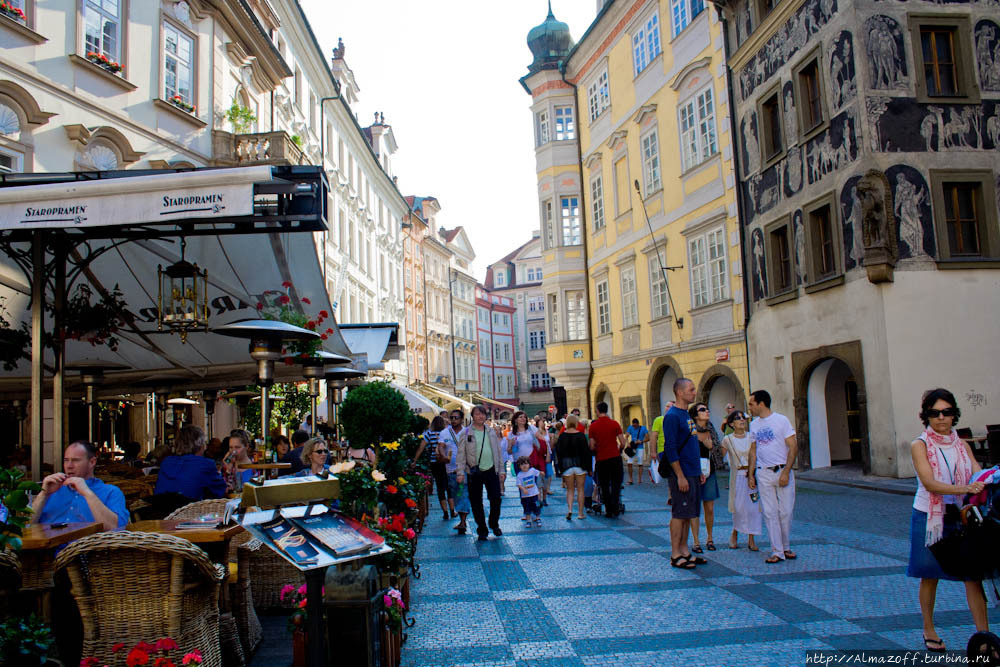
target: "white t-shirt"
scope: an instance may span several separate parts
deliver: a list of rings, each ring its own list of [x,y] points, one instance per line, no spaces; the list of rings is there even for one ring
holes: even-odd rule
[[[773,412],[768,417],[755,419],[750,425],[749,429],[756,443],[757,466],[761,468],[767,467],[782,466],[787,463],[788,450],[784,440],[788,437],[795,435],[795,431],[788,419],[783,415]]]
[[[514,442],[512,453],[513,460],[515,461],[522,456],[526,457],[530,457],[537,438],[537,428],[533,425],[529,424],[527,430],[519,432],[516,436],[512,434],[507,437],[507,444]]]
[[[539,490],[536,481],[541,473],[536,469],[532,468],[525,472],[518,471],[517,476],[517,484],[524,489],[520,496],[524,498],[538,496]]]

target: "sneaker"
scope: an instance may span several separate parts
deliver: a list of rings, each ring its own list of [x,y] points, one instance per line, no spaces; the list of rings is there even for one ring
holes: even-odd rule
[[[541,527],[542,525],[542,520],[540,517],[536,517],[538,518],[535,518],[534,522],[537,527]]]

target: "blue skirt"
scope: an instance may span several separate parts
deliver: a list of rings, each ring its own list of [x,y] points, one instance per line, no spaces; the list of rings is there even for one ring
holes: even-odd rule
[[[906,572],[907,576],[916,578],[961,581],[961,579],[945,573],[929,548],[924,544],[926,531],[927,513],[914,508],[911,515],[911,527],[909,563]],[[954,524],[945,522],[943,528],[943,535],[946,536],[954,532],[958,527]]]
[[[716,476],[716,472],[712,472],[706,479],[705,483],[701,487],[701,500],[704,502],[709,501],[713,501],[719,498],[720,494]]]

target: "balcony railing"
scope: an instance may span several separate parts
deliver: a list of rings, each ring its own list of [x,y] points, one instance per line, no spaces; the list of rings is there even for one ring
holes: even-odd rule
[[[300,165],[309,164],[308,158],[300,147],[283,131],[241,134],[234,134],[219,130],[213,130],[213,156],[215,164],[222,166],[283,165]]]

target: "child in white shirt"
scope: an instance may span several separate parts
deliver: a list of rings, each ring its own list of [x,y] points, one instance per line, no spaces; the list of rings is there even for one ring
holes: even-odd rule
[[[538,480],[542,474],[536,469],[532,467],[529,458],[523,456],[518,458],[516,463],[519,471],[516,476],[517,484],[524,513],[522,520],[527,522],[528,527],[532,524],[530,519],[534,516],[535,526],[541,526]]]

